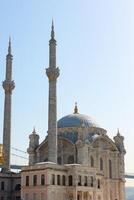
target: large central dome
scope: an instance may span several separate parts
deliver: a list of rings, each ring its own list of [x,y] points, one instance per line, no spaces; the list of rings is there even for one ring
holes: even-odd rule
[[[75,114],[71,114],[66,116],[62,118],[58,121],[58,128],[71,127],[100,127],[92,118],[86,115],[77,113],[73,113]]]

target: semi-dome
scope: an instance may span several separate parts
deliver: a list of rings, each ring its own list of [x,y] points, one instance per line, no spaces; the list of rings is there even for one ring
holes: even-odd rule
[[[93,119],[89,116],[83,114],[79,114],[78,111],[77,104],[76,104],[74,109],[74,113],[66,116],[62,118],[58,121],[58,128],[73,127],[100,127],[95,121],[94,119]]]

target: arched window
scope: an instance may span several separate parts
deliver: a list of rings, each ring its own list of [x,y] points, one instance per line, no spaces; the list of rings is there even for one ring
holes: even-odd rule
[[[71,175],[69,175],[68,180],[69,186],[72,186],[73,184],[73,176]]]
[[[98,179],[97,186],[99,190],[100,188],[100,179]]]
[[[87,186],[87,176],[85,176],[84,179],[84,186]]]
[[[79,174],[78,179],[78,186],[81,186],[81,176]]]
[[[100,158],[100,169],[102,172],[103,168],[103,160],[104,159]]]
[[[26,186],[29,186],[29,176],[26,176]]]
[[[58,185],[62,184],[60,182],[60,175],[57,175],[57,185]]]
[[[113,161],[109,160],[109,178],[112,178],[112,162]]]
[[[45,185],[45,175],[43,173],[41,176],[41,185]]]
[[[53,173],[51,176],[51,184],[54,185],[55,185],[55,175]]]
[[[21,189],[21,185],[19,184],[18,183],[15,187],[15,191],[20,191]]]
[[[61,157],[58,157],[57,161],[58,159],[58,164],[61,165],[62,164],[62,160]]]
[[[3,180],[1,183],[1,190],[4,191],[5,189],[5,184]]]
[[[90,157],[91,167],[94,167],[94,160],[92,156]]]
[[[72,155],[71,154],[68,158],[68,164],[73,164],[74,162],[74,156]]]
[[[63,175],[62,178],[62,185],[65,186],[66,184],[65,175]]]
[[[33,185],[36,186],[37,184],[37,175],[34,175],[33,178]]]
[[[91,187],[93,187],[94,182],[93,177],[92,175],[90,179]]]

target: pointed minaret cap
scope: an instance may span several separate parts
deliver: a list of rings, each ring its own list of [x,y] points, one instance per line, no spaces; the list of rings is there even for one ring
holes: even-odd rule
[[[117,135],[120,136],[120,132],[118,127],[117,131]]]
[[[11,37],[9,37],[9,41],[8,50],[8,54],[12,55],[11,54]]]
[[[78,114],[78,111],[77,102],[75,102],[74,114]]]
[[[54,39],[55,34],[54,31],[54,23],[52,18],[52,20],[51,33],[51,39]]]

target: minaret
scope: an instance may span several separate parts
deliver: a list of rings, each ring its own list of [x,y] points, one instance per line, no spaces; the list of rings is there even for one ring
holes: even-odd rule
[[[52,20],[51,38],[49,42],[49,68],[46,69],[46,73],[48,77],[49,81],[49,101],[48,118],[48,161],[52,162],[57,163],[57,100],[56,89],[56,85],[57,79],[59,75],[59,69],[60,68],[56,67],[56,41],[54,37],[54,25]]]
[[[15,86],[14,81],[12,81],[12,61],[13,57],[11,53],[11,41],[9,37],[8,55],[7,53],[6,60],[6,72],[5,81],[3,81],[3,87],[5,91],[4,111],[4,115],[3,132],[3,152],[4,160],[3,171],[6,172],[10,171],[10,157],[11,139],[11,100],[12,90],[13,90]]]

